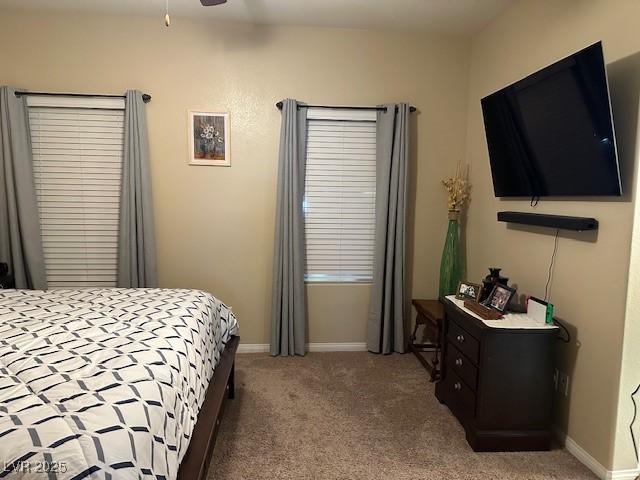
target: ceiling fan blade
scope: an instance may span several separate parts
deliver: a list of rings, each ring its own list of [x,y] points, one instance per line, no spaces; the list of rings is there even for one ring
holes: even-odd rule
[[[202,5],[205,6],[213,6],[222,4],[226,3],[227,0],[200,0]]]

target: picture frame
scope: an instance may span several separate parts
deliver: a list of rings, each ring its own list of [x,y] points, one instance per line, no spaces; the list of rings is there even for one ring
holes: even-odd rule
[[[465,281],[460,281],[457,288],[456,293],[456,299],[465,300],[472,300],[477,302],[479,299],[482,285]]]
[[[508,307],[512,299],[516,292],[516,289],[502,284],[496,284],[487,298],[484,302],[485,306],[489,307],[502,313],[504,313]]]
[[[231,166],[230,149],[230,135],[229,114],[226,112],[210,112],[199,110],[188,110],[187,114],[188,124],[188,131],[189,165],[214,166]]]

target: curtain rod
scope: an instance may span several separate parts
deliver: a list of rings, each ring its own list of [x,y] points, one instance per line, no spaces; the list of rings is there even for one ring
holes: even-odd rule
[[[30,91],[16,91],[15,93],[16,97],[26,96],[30,95],[35,96],[54,96],[77,97],[87,97],[110,98],[125,98],[126,95],[95,94],[69,93],[38,92]],[[148,94],[143,94],[142,97],[144,103],[149,103],[152,97]]]
[[[311,108],[318,108],[337,109],[360,110],[367,110],[386,111],[388,107],[358,106],[339,106],[317,105],[303,105],[304,107]],[[282,110],[283,105],[282,101],[276,103],[276,107],[280,110]],[[410,106],[410,112],[414,112],[417,110],[415,106]],[[298,105],[298,109],[302,106]]]

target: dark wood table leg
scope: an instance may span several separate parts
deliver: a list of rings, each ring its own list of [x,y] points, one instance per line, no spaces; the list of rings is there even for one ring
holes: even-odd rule
[[[431,382],[433,382],[439,379],[440,377],[439,361],[440,349],[438,344],[436,344],[436,346],[434,350],[434,354],[432,362],[433,368],[430,373],[431,373]]]
[[[443,311],[442,306],[438,300],[413,300],[412,303],[416,309],[417,313],[414,329],[409,338],[409,349],[413,352],[429,374],[431,382],[439,380],[441,375],[440,360],[442,348],[442,325]],[[423,335],[432,342],[426,343],[417,343],[417,333],[419,326],[423,326],[425,330]],[[432,355],[431,359],[426,358],[421,353],[428,353]]]

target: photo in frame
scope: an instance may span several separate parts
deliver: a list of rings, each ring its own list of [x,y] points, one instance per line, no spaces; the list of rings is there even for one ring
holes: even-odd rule
[[[469,282],[464,281],[460,281],[457,288],[456,293],[456,299],[465,300],[473,300],[477,302],[479,298],[481,290],[481,285]]]
[[[194,165],[217,166],[230,166],[229,114],[222,112],[209,112],[189,110],[188,113],[189,157],[189,164]]]
[[[516,289],[500,284],[496,284],[492,290],[488,298],[483,302],[486,306],[494,309],[502,313],[504,313],[509,305],[510,302],[514,295],[515,295]]]

